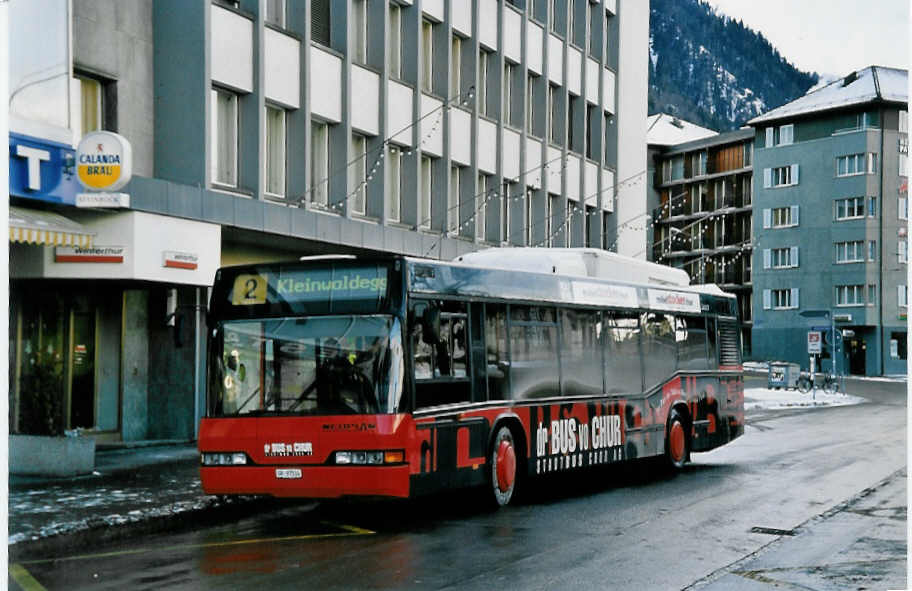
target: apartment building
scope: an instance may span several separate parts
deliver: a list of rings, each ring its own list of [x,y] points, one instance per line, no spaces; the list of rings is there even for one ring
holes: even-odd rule
[[[10,74],[11,324],[10,349],[11,430],[25,430],[39,366],[46,367],[61,400],[63,427],[84,429],[100,440],[192,439],[205,401],[205,313],[208,289],[218,266],[319,254],[388,252],[447,259],[487,246],[592,246],[634,255],[644,241],[642,233],[621,228],[617,220],[645,214],[648,3],[631,0],[238,0],[149,0],[123,3],[112,0],[10,0]],[[91,130],[116,131],[131,144],[133,179],[102,207],[84,207],[74,173],[74,147]]]
[[[755,357],[793,361],[809,366],[808,331],[820,332],[830,340],[830,325],[835,326],[836,345],[829,343],[822,360],[823,368],[856,375],[902,374],[906,373],[908,288],[907,281],[908,236],[907,157],[908,144],[907,71],[871,65],[749,121],[756,130],[754,168],[758,173],[753,207],[757,215],[753,263],[753,347]]]
[[[661,132],[649,143],[654,165],[651,211],[652,239],[648,246],[650,260],[686,270],[694,284],[714,283],[737,296],[741,326],[741,339],[745,357],[751,356],[752,300],[751,257],[753,249],[752,238],[752,189],[753,175],[752,158],[754,130],[749,128],[720,134],[680,122],[681,134]],[[674,144],[659,144],[663,137],[676,138],[684,134],[701,138]]]

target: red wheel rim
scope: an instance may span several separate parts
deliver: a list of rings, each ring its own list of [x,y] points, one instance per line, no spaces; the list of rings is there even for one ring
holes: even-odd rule
[[[676,421],[672,424],[669,437],[671,457],[676,462],[680,462],[684,460],[685,440],[685,436],[684,429],[680,422]]]
[[[502,492],[508,491],[513,485],[515,479],[516,465],[516,459],[514,447],[510,441],[506,440],[502,440],[498,446],[496,453],[497,469],[497,481],[498,489]]]

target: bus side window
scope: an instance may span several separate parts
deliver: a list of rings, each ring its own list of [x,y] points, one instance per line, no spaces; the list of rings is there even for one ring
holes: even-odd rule
[[[507,347],[506,309],[503,304],[487,304],[485,311],[485,341],[488,388],[488,400],[500,400],[509,399],[509,353]]]
[[[603,315],[603,326],[606,391],[610,394],[639,394],[642,390],[642,368],[640,356],[640,329],[638,317],[635,313],[616,312]]]
[[[415,314],[411,315],[416,318],[411,329],[416,400],[415,404],[417,408],[467,401],[471,399],[471,389],[467,372],[467,355],[466,306],[464,302],[441,301],[424,303],[430,311],[428,317],[439,317],[439,339],[429,342],[420,318]]]
[[[677,316],[676,321],[676,340],[678,352],[678,369],[687,370],[707,370],[706,347],[706,331],[705,320],[701,317]]]
[[[644,334],[643,349],[645,384],[647,390],[668,380],[676,370],[677,362],[676,358],[677,354],[673,317],[662,313],[650,312],[642,314],[642,322]]]

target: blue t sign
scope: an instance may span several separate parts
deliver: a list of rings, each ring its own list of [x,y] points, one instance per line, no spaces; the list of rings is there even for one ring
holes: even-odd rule
[[[79,187],[75,173],[75,151],[68,145],[14,133],[9,133],[9,190],[10,196],[63,204],[74,205]]]

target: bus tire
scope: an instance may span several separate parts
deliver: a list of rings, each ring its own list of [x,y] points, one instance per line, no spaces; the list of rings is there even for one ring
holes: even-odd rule
[[[687,430],[688,421],[686,420],[686,416],[677,409],[672,409],[669,415],[666,431],[665,452],[666,463],[672,470],[676,471],[681,470],[689,459],[690,451],[690,439]]]
[[[489,497],[495,508],[506,506],[514,496],[518,487],[520,471],[521,453],[517,448],[515,438],[510,428],[501,424],[497,429],[491,445],[489,456],[488,485],[491,492]]]

